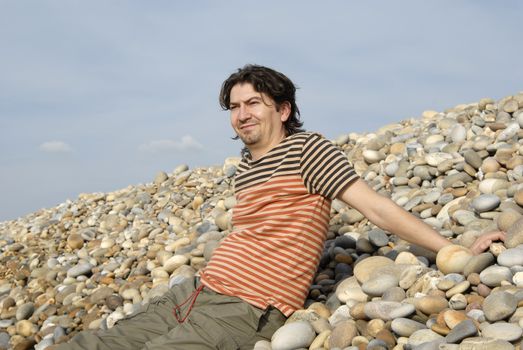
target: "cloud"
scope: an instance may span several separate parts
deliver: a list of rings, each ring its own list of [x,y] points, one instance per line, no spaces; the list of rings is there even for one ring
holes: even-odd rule
[[[49,141],[42,143],[39,147],[40,150],[45,152],[52,153],[67,153],[72,152],[72,148],[66,143],[61,141]]]
[[[158,140],[153,140],[139,146],[139,150],[143,152],[156,153],[171,151],[181,151],[202,150],[204,146],[189,135],[185,135],[178,141],[168,139]]]

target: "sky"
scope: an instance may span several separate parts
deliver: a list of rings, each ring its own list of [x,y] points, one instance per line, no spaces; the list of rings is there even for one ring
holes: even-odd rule
[[[424,110],[442,111],[458,104],[475,102],[484,97],[499,99],[523,90],[522,2],[515,0],[502,1],[347,1],[212,1],[0,0],[0,221],[9,220],[77,198],[79,193],[110,192],[132,185],[151,182],[159,171],[171,172],[182,163],[194,168],[221,165],[226,157],[239,155],[241,144],[233,140],[228,113],[219,107],[218,95],[221,84],[229,75],[247,63],[261,64],[283,72],[299,87],[297,98],[305,128],[319,132],[332,139],[344,134],[373,132],[385,125],[411,118],[419,118]]]

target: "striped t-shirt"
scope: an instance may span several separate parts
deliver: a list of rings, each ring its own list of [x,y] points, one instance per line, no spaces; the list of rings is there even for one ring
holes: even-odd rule
[[[302,132],[287,137],[282,142],[256,161],[244,158],[239,165],[235,180],[235,191],[237,200],[232,219],[234,229],[221,243],[204,269],[200,273],[202,284],[219,293],[239,297],[257,307],[264,309],[271,305],[277,308],[287,316],[303,306],[319,262],[328,228],[331,200],[358,177],[343,153],[330,142],[316,133]]]

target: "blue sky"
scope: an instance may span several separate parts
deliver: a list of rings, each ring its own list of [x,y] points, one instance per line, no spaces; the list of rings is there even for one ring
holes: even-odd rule
[[[75,198],[82,192],[112,191],[131,185],[152,181],[159,170],[169,172],[182,163],[195,167],[222,164],[225,157],[238,155],[241,145],[232,139],[227,113],[220,110],[217,100],[220,85],[228,75],[246,63],[267,65],[285,73],[299,86],[298,101],[306,128],[320,132],[331,139],[350,132],[371,132],[386,124],[409,118],[418,118],[424,110],[443,110],[461,103],[475,102],[484,97],[501,98],[523,90],[521,27],[523,4],[518,1],[331,1],[227,1],[11,1],[0,0],[0,161],[0,221],[10,219]]]

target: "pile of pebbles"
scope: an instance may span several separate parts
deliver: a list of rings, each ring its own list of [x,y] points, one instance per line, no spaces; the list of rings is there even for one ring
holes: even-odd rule
[[[483,99],[477,103],[457,106],[444,112],[426,111],[421,117],[386,126],[374,133],[344,135],[333,141],[347,154],[357,171],[375,190],[388,197],[436,229],[454,243],[435,254],[410,244],[374,226],[357,211],[336,200],[333,204],[327,242],[304,309],[294,313],[274,335],[271,342],[261,341],[254,346],[256,350],[338,349],[521,349],[523,328],[523,93],[499,100]],[[17,220],[0,223],[0,349],[43,349],[68,339],[77,332],[86,329],[109,328],[148,300],[164,293],[178,276],[192,276],[205,265],[219,241],[231,231],[231,212],[235,204],[231,185],[239,158],[228,158],[222,167],[189,169],[182,164],[171,173],[160,172],[152,183],[130,187],[111,193],[83,194],[54,208],[42,210]],[[474,256],[468,248],[479,235],[498,228],[507,232],[507,241],[493,243],[487,252]]]

